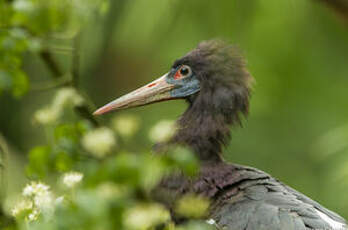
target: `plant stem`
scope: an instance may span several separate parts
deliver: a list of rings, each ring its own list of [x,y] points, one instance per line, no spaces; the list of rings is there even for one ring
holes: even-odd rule
[[[40,52],[40,56],[43,60],[48,68],[49,68],[52,73],[54,78],[59,78],[64,75],[63,74],[59,67],[57,62],[54,59],[52,54],[47,50],[44,50]]]
[[[73,57],[71,70],[72,76],[72,81],[71,79],[70,84],[80,95],[84,95],[78,87],[79,77],[79,51],[78,46],[79,40],[79,36],[74,37],[74,45],[78,45],[73,50]],[[84,96],[84,98],[86,102],[82,105],[75,107],[75,111],[80,117],[89,121],[95,126],[99,126],[98,122],[92,114],[88,104],[92,104],[88,100],[86,96]],[[56,78],[61,78],[62,74],[61,75],[62,72],[53,58],[51,53],[48,51],[44,51],[40,53],[43,60],[51,71],[55,77]],[[67,84],[59,84],[58,86],[53,84],[51,86],[55,87],[64,86]]]
[[[73,55],[71,73],[72,71],[72,86],[76,89],[78,88],[80,75],[79,71],[80,63],[80,33],[78,33],[73,40]]]

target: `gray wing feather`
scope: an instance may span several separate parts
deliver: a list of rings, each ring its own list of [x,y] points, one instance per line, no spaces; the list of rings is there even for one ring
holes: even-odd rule
[[[342,228],[336,230],[344,230],[348,229],[343,218],[321,206],[316,202],[271,177],[265,179],[265,173],[259,170],[254,169],[241,167],[239,173],[246,178],[264,178],[262,179],[247,179],[237,185],[228,187],[224,193],[234,195],[228,196],[221,194],[221,199],[217,199],[215,207],[212,211],[211,217],[215,220],[219,228],[229,230],[307,230],[311,229],[316,230],[333,230],[332,226],[318,215],[317,210],[325,214],[332,219],[342,224]],[[236,186],[239,192],[229,193],[228,189],[232,189],[236,190]],[[255,174],[263,174],[258,177]],[[250,174],[250,176],[243,174]]]

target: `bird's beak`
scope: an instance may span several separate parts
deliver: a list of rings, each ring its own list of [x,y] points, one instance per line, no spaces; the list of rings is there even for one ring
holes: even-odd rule
[[[160,101],[168,100],[173,99],[170,92],[175,86],[175,85],[167,83],[166,78],[167,74],[166,74],[152,82],[121,97],[109,103],[95,111],[93,115],[100,115],[114,110],[135,107],[144,105]]]

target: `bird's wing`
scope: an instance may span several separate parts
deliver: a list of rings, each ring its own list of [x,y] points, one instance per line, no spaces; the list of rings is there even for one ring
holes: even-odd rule
[[[307,230],[311,229],[320,230],[346,230],[348,229],[344,219],[338,215],[328,210],[309,198],[289,187],[281,183],[264,172],[252,168],[240,167],[239,170],[240,175],[244,175],[245,178],[257,178],[257,174],[266,175],[270,177],[261,176],[265,179],[246,179],[239,183],[225,188],[222,194],[220,194],[212,208],[211,221],[219,228],[229,230]]]
[[[286,189],[291,193],[295,195],[297,199],[305,203],[312,205],[319,213],[322,217],[326,219],[326,217],[324,217],[324,215],[328,217],[334,221],[342,223],[345,223],[345,221],[342,217],[335,213],[322,206],[318,203],[312,200],[304,195],[300,193],[288,186],[285,186]]]

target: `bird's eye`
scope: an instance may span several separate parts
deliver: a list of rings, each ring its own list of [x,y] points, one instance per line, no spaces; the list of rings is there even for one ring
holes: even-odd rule
[[[192,71],[190,67],[186,65],[182,65],[184,66],[181,66],[177,72],[175,73],[174,78],[175,80],[190,76],[192,73]]]
[[[184,66],[181,68],[180,69],[180,74],[184,76],[188,75],[188,74],[190,70],[188,67]]]

